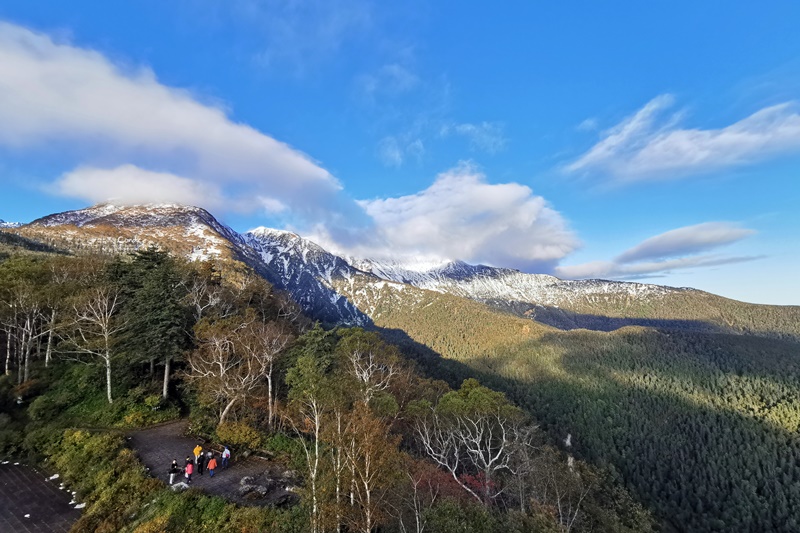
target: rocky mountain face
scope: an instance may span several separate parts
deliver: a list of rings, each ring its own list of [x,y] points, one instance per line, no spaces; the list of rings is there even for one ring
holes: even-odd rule
[[[314,243],[290,232],[261,227],[245,233],[243,237],[245,244],[256,252],[260,261],[266,266],[275,278],[268,280],[280,289],[288,291],[308,315],[323,322],[359,325],[367,325],[371,320],[347,298],[335,288],[335,284],[346,284],[362,277],[362,284],[377,280],[374,277],[353,267],[341,258],[330,253]]]
[[[800,326],[791,324],[797,309],[775,314],[773,306],[756,306],[728,300],[693,289],[601,280],[563,280],[548,275],[523,273],[517,270],[456,262],[408,264],[359,258],[342,258],[293,233],[261,227],[241,235],[218,221],[208,211],[194,207],[164,204],[137,206],[104,205],[45,216],[21,227],[4,229],[57,248],[110,253],[130,252],[153,245],[170,250],[191,260],[217,260],[250,267],[280,289],[288,291],[310,317],[331,324],[368,325],[392,306],[410,307],[429,305],[436,294],[465,298],[560,329],[586,328],[608,331],[631,325],[684,330],[761,333],[763,320],[779,321],[781,330],[800,335]]]

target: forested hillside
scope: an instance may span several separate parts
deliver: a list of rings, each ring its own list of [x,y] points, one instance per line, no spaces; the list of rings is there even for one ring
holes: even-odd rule
[[[798,527],[795,509],[800,508],[800,344],[741,335],[680,332],[664,333],[630,326],[614,333],[548,330],[507,315],[493,315],[450,301],[416,308],[413,312],[402,306],[385,307],[378,324],[392,331],[405,331],[414,342],[429,346],[451,362],[432,360],[440,375],[477,375],[488,384],[506,392],[517,402],[531,412],[555,440],[569,439],[573,449],[591,463],[606,467],[678,530],[699,531],[795,531]]]
[[[446,383],[421,376],[414,361],[373,332],[342,328],[327,331],[304,317],[295,305],[256,274],[244,272],[229,277],[210,263],[187,263],[153,248],[126,257],[16,254],[0,262],[0,355],[4,368],[0,381],[0,455],[48,461],[88,504],[74,531],[184,531],[188,530],[316,532],[339,531],[423,532],[640,531],[652,529],[652,517],[604,472],[552,446],[530,416],[500,393],[468,378],[450,388]],[[141,427],[182,416],[189,417],[193,434],[233,446],[237,451],[263,454],[297,471],[303,485],[295,488],[300,503],[282,508],[244,508],[192,491],[177,495],[149,476],[114,431]]]

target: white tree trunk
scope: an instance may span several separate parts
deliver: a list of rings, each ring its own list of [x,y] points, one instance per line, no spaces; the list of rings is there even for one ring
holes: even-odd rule
[[[267,381],[268,393],[268,425],[271,430],[273,428],[274,406],[272,372],[272,365],[270,364],[269,370],[266,376]]]
[[[112,384],[111,359],[111,354],[107,351],[104,358],[105,362],[106,376],[106,387],[107,397],[109,404],[113,404],[111,382]]]
[[[169,381],[171,366],[171,357],[167,357],[165,361],[165,365],[163,381],[162,395],[162,399],[166,400],[168,396],[168,389]]]
[[[47,345],[46,349],[45,358],[45,367],[48,367],[51,361],[52,357],[52,343],[55,324],[56,313],[55,309],[52,309],[49,327]]]
[[[20,385],[23,381],[23,354],[24,348],[26,344],[26,332],[23,328],[23,333],[22,338],[18,347],[16,351],[17,354],[18,376],[17,380]]]
[[[225,420],[231,409],[238,399],[237,397],[234,397],[226,406],[221,414],[219,423],[222,424]]]
[[[10,365],[11,359],[11,354],[12,344],[11,340],[12,334],[11,328],[10,327],[5,330],[6,332],[6,348],[5,371],[5,375],[10,376],[11,374],[11,369]]]

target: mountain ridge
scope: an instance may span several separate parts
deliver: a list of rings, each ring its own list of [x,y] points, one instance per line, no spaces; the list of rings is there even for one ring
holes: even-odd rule
[[[87,249],[113,253],[128,252],[152,245],[164,247],[191,260],[218,260],[239,263],[255,270],[278,288],[289,292],[308,315],[326,323],[368,326],[372,322],[381,297],[393,299],[401,295],[412,305],[426,299],[416,291],[428,291],[472,300],[501,311],[561,329],[598,329],[608,331],[627,325],[736,333],[772,334],[770,329],[800,339],[800,326],[791,324],[800,307],[788,306],[790,318],[773,317],[777,326],[761,327],[764,316],[781,315],[778,306],[762,306],[730,300],[695,289],[606,280],[563,280],[547,274],[530,274],[511,269],[453,261],[408,267],[400,262],[344,257],[331,253],[312,241],[290,231],[260,227],[241,234],[220,222],[206,209],[175,204],[153,204],[134,206],[101,204],[84,209],[47,215],[21,227],[5,229],[60,248]]]

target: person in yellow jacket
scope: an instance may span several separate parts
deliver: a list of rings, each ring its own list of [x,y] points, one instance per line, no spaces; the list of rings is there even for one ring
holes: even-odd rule
[[[200,459],[202,455],[203,450],[202,446],[198,443],[196,447],[195,447],[193,451],[195,459],[195,464],[197,464]]]

